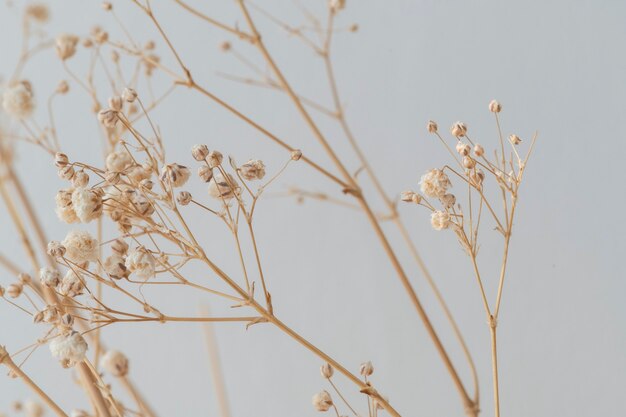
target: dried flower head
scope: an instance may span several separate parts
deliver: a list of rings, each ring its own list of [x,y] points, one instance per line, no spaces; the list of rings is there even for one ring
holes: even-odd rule
[[[447,212],[443,211],[434,211],[431,215],[431,223],[432,227],[436,230],[440,230],[447,229],[450,225],[451,221],[450,216]]]
[[[449,208],[453,207],[456,202],[456,197],[452,194],[445,194],[439,198],[442,204],[445,208]]]
[[[227,174],[225,179],[220,173],[213,178],[209,184],[208,191],[210,196],[217,199],[222,199],[229,200],[231,199],[240,193],[240,188],[238,184],[234,178],[231,174]]]
[[[57,54],[61,60],[66,60],[72,57],[76,53],[76,49],[79,39],[77,36],[69,34],[62,34],[56,37],[56,50]]]
[[[476,162],[471,156],[467,155],[469,156],[464,156],[462,163],[463,167],[467,168],[468,169],[473,169],[476,164]]]
[[[173,187],[181,187],[187,182],[191,175],[190,170],[186,167],[175,163],[165,165],[162,169],[160,177],[162,181],[169,183]]]
[[[75,173],[71,180],[72,181],[72,185],[77,188],[83,188],[87,186],[89,182],[89,175],[83,170],[82,170],[75,172]]]
[[[154,276],[155,272],[155,258],[147,249],[141,246],[129,252],[126,258],[125,265],[129,272],[142,279],[146,280]]]
[[[115,279],[121,279],[127,276],[127,270],[124,258],[117,254],[113,254],[105,259],[103,266],[106,273],[111,277]]]
[[[108,99],[108,104],[111,109],[117,112],[121,111],[123,107],[123,102],[122,97],[115,95],[117,96],[113,96]]]
[[[120,239],[116,239],[111,245],[111,248],[113,252],[121,256],[124,256],[127,252],[129,248],[129,246],[124,240]]]
[[[98,118],[99,122],[103,125],[108,128],[114,128],[118,120],[118,114],[116,110],[110,109],[106,109],[98,111]]]
[[[312,403],[314,407],[317,411],[324,412],[328,411],[333,405],[332,399],[329,393],[324,390],[314,395],[312,399]]]
[[[459,154],[463,156],[465,156],[469,155],[471,149],[470,145],[467,144],[460,141],[459,141],[456,146],[456,149]]]
[[[67,335],[61,335],[53,339],[50,343],[49,347],[53,356],[57,358],[66,366],[71,366],[85,359],[88,347],[87,343],[80,333],[74,331]]]
[[[93,238],[88,232],[79,230],[73,230],[68,233],[62,243],[66,248],[65,258],[76,264],[83,264],[92,261],[97,261],[98,257],[98,249],[99,245],[97,239]]]
[[[63,95],[68,93],[70,89],[70,87],[67,81],[66,80],[62,80],[62,82],[61,80],[57,86],[56,91],[56,92]]]
[[[346,0],[330,0],[328,1],[329,9],[334,13],[336,13],[341,10],[345,8],[346,2]]]
[[[76,188],[72,194],[72,206],[77,216],[82,223],[87,223],[99,217],[102,213],[103,206],[102,199],[102,192],[83,188]]]
[[[291,155],[290,156],[291,160],[297,161],[301,159],[303,154],[302,155],[302,151],[298,149],[291,151]]]
[[[427,125],[427,128],[428,132],[432,133],[436,133],[438,130],[438,126],[436,122],[431,120],[430,120]]]
[[[68,297],[73,298],[82,294],[84,289],[84,285],[81,278],[74,270],[70,269],[66,273],[59,285],[58,291],[62,295]]]
[[[22,119],[27,118],[31,115],[35,107],[34,100],[34,95],[30,83],[26,81],[22,81],[13,84],[6,89],[3,95],[2,105],[5,111],[10,115],[16,118]]]
[[[45,267],[40,269],[39,274],[40,281],[43,286],[50,288],[55,288],[59,284],[61,277],[59,272],[55,269],[51,267]]]
[[[265,166],[263,162],[259,160],[250,160],[242,165],[239,169],[240,174],[244,179],[249,181],[262,179],[265,175]]]
[[[102,364],[105,370],[113,376],[118,377],[122,377],[127,375],[129,370],[129,362],[127,357],[121,352],[114,350],[108,350],[102,358]]]
[[[422,193],[429,197],[439,197],[445,194],[449,187],[451,187],[451,183],[448,177],[442,170],[436,169],[432,169],[422,176],[419,184],[421,189]]]
[[[78,222],[79,219],[74,210],[72,206],[72,190],[61,190],[55,195],[56,209],[56,213],[59,219],[64,222],[69,224]]]
[[[47,246],[47,253],[54,258],[63,257],[66,251],[66,249],[60,242],[56,241],[50,241]]]
[[[109,171],[118,172],[122,172],[133,163],[131,155],[124,149],[122,150],[115,151],[108,154],[105,162],[106,166]]]
[[[483,147],[479,144],[475,144],[474,147],[474,153],[476,157],[481,157],[483,156],[485,151]]]
[[[466,136],[467,130],[467,128],[465,124],[461,122],[457,122],[455,123],[454,123],[450,130],[453,136],[457,137],[458,138]]]

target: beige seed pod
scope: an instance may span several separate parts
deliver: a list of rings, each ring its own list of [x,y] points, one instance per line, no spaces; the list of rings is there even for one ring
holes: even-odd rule
[[[54,163],[57,168],[62,168],[69,164],[69,159],[67,155],[63,153],[59,152],[58,151],[55,155],[55,161]]]
[[[106,273],[111,277],[115,279],[121,279],[128,276],[128,272],[124,260],[121,256],[117,254],[113,254],[105,259],[103,266]]]
[[[436,133],[438,130],[438,126],[436,122],[431,120],[430,120],[427,125],[427,128],[428,132],[432,133]]]
[[[68,34],[60,34],[56,39],[56,50],[57,54],[61,60],[66,60],[72,57],[76,52],[76,47],[78,43],[79,39],[77,36]]]
[[[456,149],[458,153],[462,156],[466,156],[469,155],[471,149],[470,145],[467,144],[460,141],[459,141],[456,146]]]
[[[7,287],[6,292],[7,296],[11,298],[17,298],[22,294],[23,290],[23,285],[20,283],[14,283],[12,284],[11,284]]]
[[[466,136],[467,130],[467,126],[462,122],[458,122],[454,123],[450,130],[453,136],[457,137],[458,138]]]
[[[474,148],[474,152],[475,156],[480,157],[482,157],[483,156],[485,151],[484,150],[483,146],[482,146],[479,144],[475,144]]]
[[[26,285],[30,284],[32,281],[32,277],[27,273],[23,273],[23,272],[18,274],[18,280],[21,284]]]
[[[220,44],[220,50],[223,52],[227,52],[231,50],[232,46],[230,42],[226,41],[225,41]]]
[[[87,186],[89,182],[89,176],[85,171],[81,170],[81,171],[76,172],[71,181],[72,181],[72,185],[77,188],[83,188]]]
[[[136,91],[133,89],[129,87],[125,88],[122,94],[122,98],[127,102],[132,103],[137,99],[138,95]]]
[[[170,184],[174,187],[180,187],[184,185],[189,179],[191,174],[190,170],[186,167],[178,164],[169,164],[164,166],[161,172],[161,180]]]
[[[198,170],[198,175],[202,181],[207,182],[211,181],[213,177],[212,169],[207,166],[201,166]]]
[[[334,369],[333,368],[329,363],[326,363],[322,365],[320,369],[321,374],[323,377],[328,379],[332,377],[334,373]]]
[[[403,191],[400,196],[401,201],[406,202],[413,202],[414,197],[416,193],[412,191],[408,190],[409,191]]]
[[[209,154],[209,150],[207,146],[203,144],[197,144],[192,147],[191,152],[191,153],[193,157],[196,161],[203,161]]]
[[[368,376],[372,375],[374,371],[374,367],[370,361],[369,361],[362,363],[360,366],[359,371],[362,376]]]
[[[223,159],[223,156],[221,152],[217,151],[210,151],[206,158],[207,163],[210,168],[215,168],[222,164]]]
[[[129,248],[129,246],[124,240],[120,239],[116,239],[111,245],[111,248],[113,252],[121,256],[124,256],[127,252]]]
[[[57,86],[56,91],[56,92],[63,95],[68,93],[70,88],[68,83],[66,80],[61,80]]]
[[[509,136],[509,141],[514,145],[519,145],[522,141],[520,137],[514,134],[513,134]]]
[[[191,201],[192,200],[192,196],[189,192],[185,191],[183,191],[179,193],[177,197],[177,201],[180,205],[184,206],[188,205]]]
[[[118,377],[122,377],[127,375],[129,370],[129,362],[127,357],[121,352],[114,350],[110,350],[105,353],[102,359],[102,364],[105,370],[113,376]]]
[[[107,109],[105,110],[100,110],[98,113],[98,119],[101,124],[108,128],[114,128],[118,120],[118,115],[116,111],[111,109]]]
[[[333,406],[333,402],[330,394],[326,391],[321,391],[313,396],[312,403],[314,407],[317,411],[324,412],[329,410]]]
[[[265,166],[263,162],[259,160],[250,160],[238,168],[239,172],[242,178],[249,181],[262,179],[266,175]]]
[[[54,241],[50,241],[47,246],[47,251],[48,255],[53,256],[51,257],[58,258],[63,257],[66,251],[66,248],[60,243],[62,242]]]
[[[111,11],[113,8],[112,4],[109,2],[103,2],[102,5],[103,10],[107,11]]]
[[[456,197],[452,194],[447,193],[449,194],[444,194],[440,199],[440,200],[442,204],[445,208],[449,208],[453,207],[456,202]]]
[[[74,322],[74,318],[71,314],[67,313],[61,316],[61,320],[60,320],[63,325],[69,328],[70,328],[73,326]]]
[[[502,110],[502,106],[501,105],[498,101],[494,100],[492,100],[489,104],[489,110],[494,113],[498,113]]]
[[[469,169],[473,168],[476,164],[476,161],[472,158],[469,156],[465,156],[463,159],[462,163],[465,168]]]
[[[298,149],[291,151],[291,156],[290,156],[292,160],[297,161],[301,159],[302,157],[302,151]]]
[[[122,97],[115,95],[117,96],[113,96],[108,99],[108,104],[111,109],[119,113],[122,109],[123,105]]]
[[[53,288],[57,287],[60,281],[61,277],[59,272],[55,269],[51,267],[45,267],[40,269],[39,274],[39,278],[42,285],[49,288]]]
[[[68,165],[63,167],[58,170],[58,174],[59,178],[70,181],[72,179],[75,173],[75,172],[74,168],[70,165]]]

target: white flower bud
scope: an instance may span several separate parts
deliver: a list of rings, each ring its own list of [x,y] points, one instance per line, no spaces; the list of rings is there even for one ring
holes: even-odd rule
[[[207,156],[206,160],[210,168],[215,168],[222,164],[223,156],[219,151],[211,151]]]
[[[126,87],[128,88],[125,88],[122,94],[122,96],[123,100],[127,102],[132,103],[136,100],[138,96],[137,92],[134,89]]]
[[[185,191],[183,191],[179,193],[177,197],[177,201],[180,205],[184,206],[188,205],[191,201],[192,200],[192,196],[189,192]]]
[[[474,147],[474,152],[475,156],[480,157],[482,157],[483,156],[485,151],[484,150],[483,146],[479,145],[481,144],[476,144]]]
[[[325,363],[325,364],[321,366],[320,370],[321,374],[323,377],[328,379],[332,377],[334,373],[334,369],[333,368],[329,363]]]
[[[436,122],[431,120],[430,120],[427,125],[427,128],[428,132],[432,133],[436,133],[438,130],[438,126]]]
[[[326,391],[322,391],[314,395],[312,399],[312,403],[314,407],[317,411],[324,412],[329,410],[333,406],[333,402],[330,394]]]
[[[492,100],[489,104],[489,110],[494,113],[498,113],[500,112],[502,108],[501,104],[497,101],[496,100]]]
[[[78,43],[79,39],[77,36],[68,34],[60,34],[56,39],[56,50],[57,54],[61,60],[65,60],[71,58],[76,52],[76,47]]]
[[[193,157],[196,161],[203,161],[209,154],[209,150],[207,146],[203,144],[198,144],[200,145],[194,145],[191,150],[191,153]]]
[[[56,269],[49,267],[45,267],[40,269],[39,274],[40,281],[43,286],[50,288],[55,288],[59,283],[61,278],[60,274]]]
[[[453,136],[457,137],[458,138],[463,137],[465,136],[467,132],[467,128],[465,124],[461,122],[458,122],[454,123],[450,130]]]
[[[53,256],[51,257],[58,258],[63,257],[66,251],[66,249],[60,242],[56,241],[50,241],[47,246],[47,251],[48,255]]]
[[[105,353],[102,359],[102,364],[105,370],[113,376],[118,377],[122,377],[127,375],[129,370],[129,362],[127,357],[122,353],[118,351],[114,350],[110,350]]]
[[[447,229],[450,225],[451,221],[450,220],[450,216],[447,212],[443,211],[434,211],[431,215],[431,224],[434,229],[439,231],[440,230]]]
[[[250,160],[242,165],[239,169],[240,174],[244,179],[249,181],[262,179],[265,175],[265,166],[263,162],[259,160]]]
[[[365,362],[360,365],[359,371],[362,376],[368,376],[372,375],[374,371],[374,367],[370,361],[366,362]]]
[[[65,364],[71,366],[85,359],[88,346],[81,334],[77,332],[73,332],[65,336],[62,335],[55,338],[50,342],[50,350],[53,356],[57,358]]]

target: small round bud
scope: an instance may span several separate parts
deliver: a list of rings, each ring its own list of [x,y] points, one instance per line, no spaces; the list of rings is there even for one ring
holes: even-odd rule
[[[403,191],[400,196],[401,201],[406,202],[413,202],[414,196],[416,193],[412,191],[408,190],[410,191]]]
[[[198,170],[198,176],[205,182],[209,182],[213,177],[212,169],[207,166],[201,166]]]
[[[114,128],[118,120],[118,115],[116,111],[111,109],[101,110],[98,113],[98,119],[105,127],[110,128]]]
[[[62,81],[61,80],[57,86],[56,91],[56,92],[63,95],[69,92],[69,85],[67,81],[63,80]]]
[[[47,246],[47,254],[55,258],[63,257],[65,255],[66,249],[60,242],[56,241],[50,241]]]
[[[55,155],[55,161],[54,163],[57,168],[61,168],[64,167],[69,164],[69,159],[67,155],[63,153],[59,152],[58,151]]]
[[[111,11],[113,8],[112,4],[108,2],[103,2],[102,5],[103,10],[107,11]]]
[[[129,248],[129,245],[124,241],[120,239],[117,239],[112,243],[111,248],[113,251],[121,256],[124,256],[127,252]]]
[[[263,162],[259,160],[250,160],[238,168],[239,172],[242,178],[249,181],[262,179],[266,175],[265,166]]]
[[[192,200],[192,196],[189,192],[185,191],[181,191],[178,195],[177,197],[177,201],[180,205],[184,206],[188,205],[191,201]]]
[[[200,145],[194,145],[191,150],[191,153],[193,157],[196,161],[203,161],[209,154],[209,150],[207,146],[203,144],[198,144]]]
[[[6,290],[6,294],[11,298],[17,298],[22,294],[23,290],[23,285],[20,283],[13,283],[8,286]]]
[[[232,48],[231,42],[225,41],[220,44],[220,50],[223,52],[227,52],[231,50]]]
[[[458,138],[466,136],[467,130],[467,128],[465,124],[461,122],[457,122],[455,123],[454,123],[450,130],[453,136],[457,137]]]
[[[111,96],[108,101],[109,107],[113,110],[118,112],[122,110],[123,102],[121,97],[119,96]]]
[[[441,202],[445,208],[449,208],[453,207],[456,202],[456,197],[452,194],[447,193],[449,194],[444,194],[440,199]]]
[[[334,369],[333,368],[329,363],[325,363],[325,364],[321,366],[320,370],[322,377],[326,378],[328,379],[332,377],[334,373]]]
[[[430,120],[427,125],[427,128],[428,132],[432,133],[436,133],[438,130],[438,126],[436,122],[431,120]]]
[[[322,412],[328,411],[333,405],[332,399],[330,395],[327,391],[322,391],[314,395],[312,399],[312,403],[316,410]]]
[[[85,172],[82,170],[77,172],[76,172],[71,181],[72,181],[72,185],[76,188],[83,188],[87,186],[89,182],[89,175]]]
[[[465,168],[469,169],[473,168],[476,164],[476,161],[472,158],[469,156],[465,156],[463,159],[462,163]]]
[[[478,157],[482,157],[484,154],[484,148],[480,144],[476,144],[474,147],[474,154]]]
[[[291,151],[291,159],[295,161],[297,161],[301,159],[302,157],[302,151],[298,149]]]
[[[111,350],[106,352],[102,359],[102,363],[105,370],[113,376],[118,377],[122,377],[127,375],[129,370],[129,362],[127,357],[123,353],[113,350]]]
[[[74,168],[70,165],[68,165],[63,167],[58,170],[58,174],[59,178],[70,181],[72,179],[75,173],[75,172]]]
[[[498,101],[494,100],[492,100],[489,104],[489,110],[494,113],[498,113],[502,110],[502,106],[501,105]]]
[[[456,146],[456,149],[458,153],[462,156],[466,156],[469,155],[471,149],[470,145],[464,143],[460,141],[459,141]]]
[[[370,361],[366,362],[365,362],[360,365],[359,371],[362,376],[369,376],[373,374],[374,370],[372,363]]]
[[[32,280],[31,276],[28,274],[23,272],[18,274],[18,279],[21,284],[26,285],[30,284]]]
[[[143,191],[148,191],[153,189],[154,185],[153,181],[149,179],[144,179],[140,181],[139,184],[140,189],[145,190]]]
[[[134,89],[130,88],[126,87],[128,88],[125,88],[122,94],[122,96],[123,100],[127,102],[132,103],[136,100],[138,95],[136,91]]]
[[[509,141],[514,145],[519,145],[522,141],[520,137],[514,134],[513,134],[509,136]]]
[[[212,151],[207,155],[206,160],[210,168],[215,168],[222,164],[223,158],[223,154],[218,151]]]

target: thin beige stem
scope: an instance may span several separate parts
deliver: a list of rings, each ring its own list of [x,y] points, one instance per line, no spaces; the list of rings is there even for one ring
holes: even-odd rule
[[[491,342],[492,364],[493,383],[494,397],[494,405],[495,417],[500,417],[500,410],[499,389],[498,372],[497,349],[496,325],[495,318],[490,325]]]
[[[20,367],[15,364],[4,347],[0,346],[0,364],[5,365],[8,369],[25,383],[44,403],[50,409],[59,417],[69,417],[45,392],[31,379],[22,371]]]
[[[144,417],[157,417],[157,414],[152,410],[136,387],[131,382],[127,376],[123,376],[118,378],[121,383],[123,387],[133,398],[135,402],[140,409]]]
[[[98,386],[97,381],[88,365],[84,362],[79,362],[76,366],[83,383],[83,385],[96,408],[100,417],[111,417],[108,406]]]
[[[220,417],[231,417],[230,407],[226,390],[226,386],[221,366],[221,362],[218,349],[217,342],[213,326],[209,323],[206,323],[203,327],[204,330],[206,343],[209,356],[210,366],[212,379],[217,398],[219,413]]]

